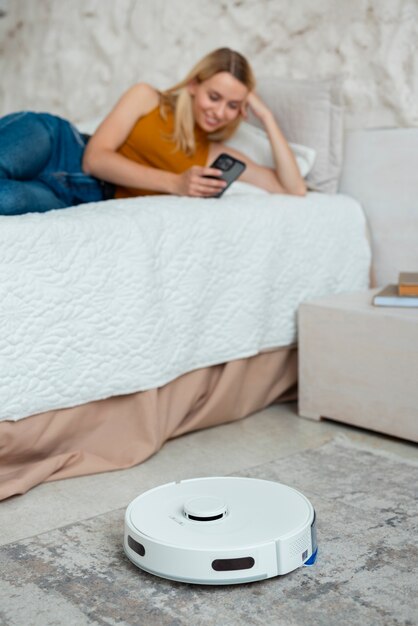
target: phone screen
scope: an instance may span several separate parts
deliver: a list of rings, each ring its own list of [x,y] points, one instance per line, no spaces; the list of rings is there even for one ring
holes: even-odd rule
[[[222,171],[220,178],[227,182],[227,186],[218,193],[211,197],[220,197],[226,190],[242,173],[246,167],[245,163],[226,153],[221,153],[211,165],[210,167],[218,169]],[[209,176],[211,178],[217,178],[219,177]]]

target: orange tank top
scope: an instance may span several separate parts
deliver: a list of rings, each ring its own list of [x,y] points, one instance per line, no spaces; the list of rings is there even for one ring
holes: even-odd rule
[[[149,113],[138,119],[125,141],[116,152],[142,165],[176,173],[181,173],[194,165],[206,165],[208,157],[210,142],[206,134],[199,127],[195,128],[196,151],[193,156],[188,156],[182,151],[175,149],[175,143],[169,138],[172,134],[174,125],[174,116],[172,111],[167,111],[166,119],[162,118],[159,105]],[[161,194],[162,192],[144,189],[116,186],[115,198],[124,198],[136,196]]]

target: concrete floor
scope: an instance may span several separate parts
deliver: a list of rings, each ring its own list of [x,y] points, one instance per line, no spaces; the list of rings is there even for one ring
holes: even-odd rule
[[[392,453],[405,458],[418,460],[418,445],[326,420],[317,422],[298,417],[296,402],[274,406],[240,421],[186,435],[170,441],[154,456],[140,465],[130,469],[48,483],[38,486],[22,496],[15,497],[0,503],[0,545],[26,538],[78,521],[84,520],[106,512],[126,506],[133,498],[149,488],[174,480],[200,476],[232,474],[259,464],[291,455],[310,448],[314,448],[337,436],[342,435],[357,443]]]

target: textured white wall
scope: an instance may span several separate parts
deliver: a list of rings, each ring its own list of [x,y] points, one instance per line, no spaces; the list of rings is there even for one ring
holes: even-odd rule
[[[147,81],[161,88],[167,87],[179,79],[206,52],[224,45],[238,49],[251,60],[257,76],[273,74],[293,78],[318,78],[343,74],[348,127],[387,126],[418,126],[418,0],[97,0],[0,0],[0,114],[21,109],[48,110],[78,121],[104,115],[127,87],[138,81]]]

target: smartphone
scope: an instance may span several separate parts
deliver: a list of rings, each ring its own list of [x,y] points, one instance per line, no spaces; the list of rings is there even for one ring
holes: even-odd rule
[[[221,153],[210,166],[210,167],[221,170],[222,174],[218,177],[212,176],[207,176],[210,178],[220,178],[228,183],[218,194],[210,197],[220,197],[226,190],[242,173],[246,167],[245,163],[226,153]]]

